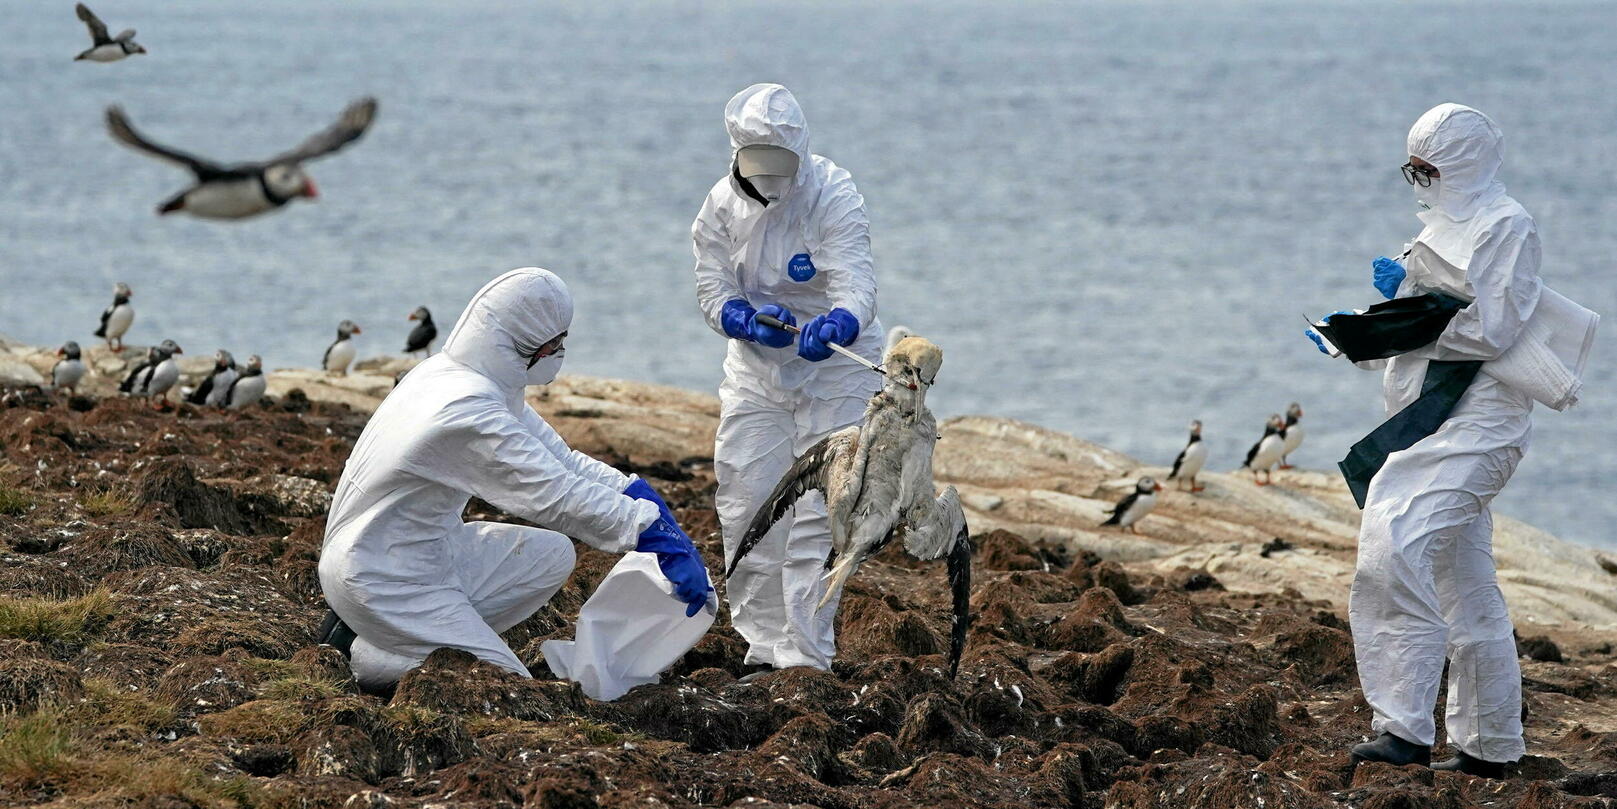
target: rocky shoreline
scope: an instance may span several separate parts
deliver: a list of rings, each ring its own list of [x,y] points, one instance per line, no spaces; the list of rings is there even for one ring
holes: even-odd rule
[[[1280,485],[1259,490],[1237,475],[1210,475],[1202,496],[1169,494],[1135,537],[1097,529],[1102,506],[1136,475],[1162,471],[1072,437],[1009,421],[971,416],[944,423],[937,476],[962,490],[977,543],[973,628],[958,678],[943,673],[949,610],[942,568],[887,552],[853,579],[839,617],[840,658],[833,672],[783,670],[740,685],[741,643],[724,619],[664,680],[608,705],[550,678],[538,645],[570,634],[571,617],[614,560],[581,546],[577,575],[545,609],[506,634],[537,679],[524,681],[444,650],[385,699],[359,693],[335,651],[312,644],[320,603],[315,567],[329,494],[370,409],[387,393],[401,360],[367,361],[345,379],[307,371],[273,371],[263,405],[229,412],[180,405],[171,413],[106,394],[122,359],[87,350],[94,373],[78,397],[29,388],[22,367],[48,373],[49,352],[0,343],[0,476],[0,806],[592,807],[596,806],[1043,807],[1617,807],[1617,560],[1502,518],[1497,542],[1503,583],[1521,634],[1530,756],[1504,782],[1373,765],[1350,772],[1345,749],[1369,731],[1343,615],[1357,515],[1335,476],[1308,471],[1277,474]],[[529,399],[577,447],[656,482],[715,569],[719,562],[710,455],[718,404],[710,396],[630,382],[566,377]],[[469,517],[504,518],[475,500]]]

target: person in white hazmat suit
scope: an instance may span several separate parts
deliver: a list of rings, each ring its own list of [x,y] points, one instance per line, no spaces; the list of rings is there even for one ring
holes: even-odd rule
[[[550,383],[559,371],[574,309],[563,281],[548,271],[527,267],[506,273],[487,284],[469,303],[441,352],[408,373],[372,416],[350,455],[331,506],[319,566],[320,582],[331,611],[320,637],[348,651],[357,681],[369,689],[385,688],[439,647],[457,648],[527,678],[529,671],[498,635],[535,612],[568,580],[574,566],[574,539],[608,552],[651,551],[691,615],[706,602],[710,588],[701,558],[650,485],[572,449],[524,400],[525,386]],[[472,495],[545,528],[462,520],[463,509]]]
[[[1435,737],[1433,710],[1445,662],[1449,665],[1446,729],[1454,757],[1432,767],[1495,777],[1524,754],[1520,676],[1511,621],[1494,572],[1490,503],[1514,473],[1530,440],[1532,398],[1484,373],[1478,374],[1437,431],[1389,457],[1370,482],[1360,528],[1357,566],[1349,609],[1359,675],[1378,739],[1354,747],[1353,760],[1427,764]],[[1360,365],[1385,368],[1384,390],[1387,412],[1394,415],[1420,397],[1428,361],[1492,361],[1516,343],[1540,298],[1540,243],[1534,220],[1496,178],[1503,160],[1503,136],[1493,121],[1475,109],[1445,103],[1423,114],[1408,133],[1405,178],[1413,185],[1424,228],[1416,238],[1452,267],[1377,262],[1377,286],[1391,298],[1439,291],[1472,302],[1454,315],[1436,342],[1413,352]]]
[[[872,361],[879,361],[883,334],[876,312],[876,289],[864,202],[848,172],[810,150],[809,133],[797,100],[782,85],[756,84],[735,95],[725,107],[725,122],[734,153],[729,173],[712,187],[692,227],[698,302],[709,326],[730,339],[720,391],[721,409],[714,456],[718,487],[716,504],[727,558],[731,558],[753,515],[796,458],[829,433],[860,421],[868,399],[880,388],[880,377],[826,346],[837,343]],[[833,627],[836,604],[815,610],[826,586],[822,578],[831,540],[824,500],[816,493],[799,500],[793,519],[782,520],[741,563],[728,582],[732,623],[749,644],[745,662],[761,669],[806,666],[829,670],[835,651]],[[763,313],[795,326],[799,315],[807,321],[798,338],[756,320]]]

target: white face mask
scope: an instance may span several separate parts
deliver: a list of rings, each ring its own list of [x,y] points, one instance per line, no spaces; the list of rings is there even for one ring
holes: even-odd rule
[[[1418,184],[1413,186],[1416,200],[1419,207],[1423,210],[1436,210],[1441,188],[1441,178],[1433,178],[1429,187],[1423,187]]]
[[[778,202],[789,189],[792,178],[784,176],[766,175],[759,175],[747,179],[758,194],[771,203]]]
[[[563,365],[565,350],[559,350],[533,363],[526,371],[526,380],[528,385],[546,385],[554,381]]]

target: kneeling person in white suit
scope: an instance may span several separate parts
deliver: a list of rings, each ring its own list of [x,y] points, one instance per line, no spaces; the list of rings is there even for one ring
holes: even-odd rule
[[[558,276],[539,268],[511,270],[485,286],[467,306],[442,352],[418,365],[388,396],[366,426],[347,463],[331,507],[319,567],[321,585],[331,610],[320,638],[349,651],[355,678],[366,688],[385,688],[440,647],[457,648],[525,677],[530,673],[498,635],[541,608],[568,579],[574,567],[573,539],[608,552],[651,551],[691,615],[706,602],[710,587],[701,558],[650,485],[572,449],[523,399],[526,385],[552,382],[560,368],[573,311],[571,295]],[[545,528],[461,520],[464,507],[472,495]]]

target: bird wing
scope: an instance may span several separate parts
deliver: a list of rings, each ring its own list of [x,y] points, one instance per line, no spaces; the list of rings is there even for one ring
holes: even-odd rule
[[[106,337],[108,322],[112,313],[116,309],[117,305],[116,303],[105,309],[100,318],[100,326],[93,336],[100,337]]]
[[[813,446],[791,466],[755,514],[738,546],[725,574],[728,579],[734,572],[741,559],[751,550],[798,499],[809,490],[825,491],[826,473],[836,458],[845,453],[855,452],[859,444],[858,427],[850,427],[832,434]]]
[[[947,559],[947,572],[952,595],[951,641],[949,655],[949,667],[951,679],[956,675],[965,644],[970,623],[971,567],[973,548],[967,524],[963,520]]]
[[[137,133],[130,124],[121,108],[115,105],[107,108],[106,116],[109,133],[117,140],[128,146],[188,168],[202,180],[226,174],[226,169],[222,166],[182,151],[154,143]]]
[[[328,346],[323,355],[320,365],[320,370],[326,370],[331,350],[342,340],[339,335],[339,339]]]
[[[213,389],[218,371],[210,373],[207,377],[186,400],[188,403],[199,405],[205,405],[208,395]]]
[[[119,33],[112,41],[121,43],[132,41],[136,34],[136,30],[131,28],[132,29],[126,29]]]
[[[77,17],[87,25],[94,45],[98,46],[111,42],[106,25],[83,3],[77,3],[76,8]]]
[[[436,336],[436,328],[429,322],[423,322],[412,329],[408,337],[405,353],[419,351],[427,347]]]
[[[334,152],[362,136],[374,119],[377,108],[377,100],[371,97],[366,97],[352,103],[343,111],[336,123],[324,130],[310,137],[293,149],[271,158],[264,164],[296,163],[322,156]]]
[[[1168,479],[1172,480],[1176,478],[1183,464],[1183,462],[1188,452],[1189,445],[1177,455],[1174,461]]]
[[[136,367],[120,385],[119,390],[125,393],[130,393],[134,390],[136,378],[142,373],[154,369],[156,361],[149,357],[146,361]]]
[[[1101,525],[1114,525],[1119,524],[1122,517],[1134,503],[1140,495],[1137,489],[1126,496],[1116,504],[1110,512],[1111,517]]]
[[[1256,456],[1264,440],[1261,439],[1250,448],[1246,456],[1242,468],[1250,468],[1252,463]],[[1265,438],[1268,438],[1266,433]]]

